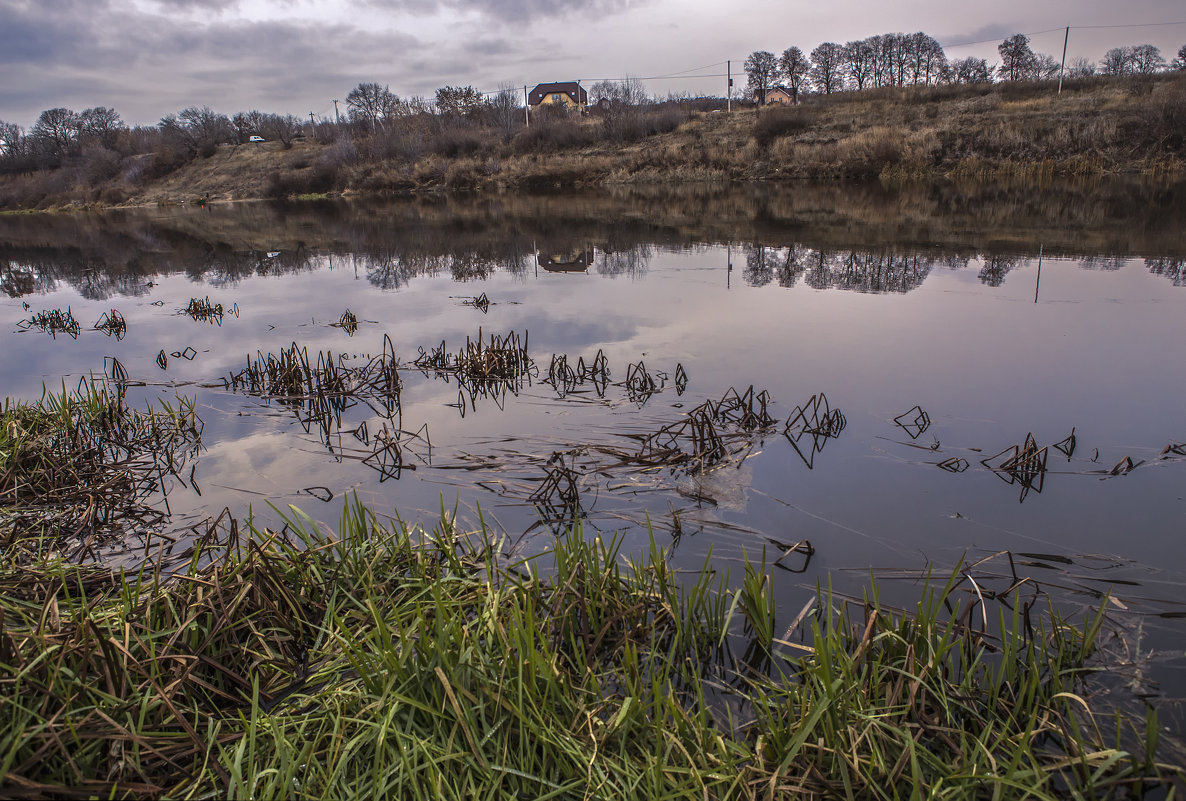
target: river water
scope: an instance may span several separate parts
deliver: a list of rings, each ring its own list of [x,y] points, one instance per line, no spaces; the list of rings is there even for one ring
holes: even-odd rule
[[[1142,650],[1156,652],[1142,681],[1149,695],[1181,695],[1186,505],[1186,365],[1177,353],[1186,332],[1186,192],[1170,187],[1112,185],[925,189],[762,187],[600,191],[574,195],[453,197],[388,202],[164,208],[94,214],[0,217],[0,381],[8,397],[27,398],[122,364],[134,399],[193,397],[204,422],[203,448],[184,477],[167,481],[173,529],[184,529],[225,508],[273,524],[290,503],[331,528],[351,492],[380,512],[431,525],[444,508],[530,554],[578,517],[589,535],[621,535],[628,554],[655,537],[685,567],[711,563],[738,576],[744,559],[767,559],[784,614],[790,618],[818,581],[859,594],[874,573],[885,583],[986,558],[982,571],[1030,576],[1073,607],[1112,592],[1118,624]],[[313,420],[306,405],[234,390],[222,380],[291,344],[355,369],[384,354],[385,341],[400,364],[399,415],[379,398],[351,398],[330,419]],[[443,344],[448,355],[491,335],[522,341],[535,367],[501,389],[460,394],[456,375],[412,365]],[[661,441],[696,456],[688,420],[724,399],[711,423],[723,450],[700,461],[656,456]],[[83,329],[74,337],[28,326],[34,313],[68,308]],[[546,381],[558,357],[590,367],[600,352],[609,375]],[[769,419],[754,426],[729,417],[731,391]],[[127,323],[120,338],[91,328],[114,309]],[[194,299],[222,307],[223,315],[199,320],[183,312]]]

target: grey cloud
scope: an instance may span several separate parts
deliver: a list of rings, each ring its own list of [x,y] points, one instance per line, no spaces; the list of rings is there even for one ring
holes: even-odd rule
[[[121,11],[93,14],[75,13],[69,2],[47,3],[38,14],[26,6],[0,5],[0,63],[4,63],[5,79],[0,86],[0,117],[28,126],[45,107],[107,105],[119,111],[129,122],[152,123],[164,115],[189,105],[209,105],[226,113],[253,107],[283,113],[324,113],[331,97],[340,97],[360,80],[394,81],[392,54],[419,55],[422,44],[407,34],[366,31],[348,25],[281,21],[253,22],[221,21],[201,27],[183,19]]]
[[[0,64],[12,64],[28,62],[54,62],[64,52],[68,51],[77,40],[78,25],[67,20],[60,20],[28,6],[0,4]]]
[[[547,18],[578,11],[583,17],[594,18],[604,14],[621,12],[629,8],[644,5],[649,0],[360,0],[363,4],[398,11],[426,14],[442,11],[475,13],[506,22],[520,22],[536,18]]]
[[[164,9],[180,9],[185,10],[198,9],[219,11],[240,6],[240,0],[153,0]]]
[[[471,52],[489,56],[492,55],[504,55],[516,53],[520,48],[518,44],[503,38],[479,38],[472,41],[468,47]]]
[[[1003,41],[1014,34],[1024,32],[1024,28],[1012,23],[991,23],[965,33],[941,37],[940,41],[946,46],[952,46],[967,43],[975,43],[999,41]]]

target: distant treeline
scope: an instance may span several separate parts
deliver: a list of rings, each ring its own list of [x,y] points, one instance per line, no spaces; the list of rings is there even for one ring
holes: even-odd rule
[[[469,86],[442,86],[433,98],[401,97],[384,85],[363,81],[347,93],[340,118],[307,119],[252,110],[226,115],[204,106],[187,107],[150,126],[127,126],[114,108],[47,109],[29,130],[0,121],[0,209],[301,196],[346,192],[381,194],[484,188],[549,188],[643,181],[717,181],[804,178],[833,180],[904,179],[942,175],[1094,174],[1180,171],[1186,115],[1186,46],[1170,66],[1152,45],[1111,49],[1098,77],[1096,65],[1074,65],[1057,108],[1006,106],[1005,101],[1053,95],[1041,81],[1058,72],[1052,58],[1033,53],[1024,34],[1001,42],[1001,65],[948,60],[937,40],[922,33],[880,35],[842,45],[824,42],[807,56],[792,46],[779,57],[758,50],[745,63],[756,102],[781,87],[792,102],[813,89],[794,115],[762,115],[752,124],[701,113],[724,109],[726,98],[648,97],[640,79],[592,83],[581,115],[564,104],[544,104],[526,113],[521,89],[507,86],[488,94]],[[160,189],[189,165],[224,148],[267,148],[243,170],[251,150],[240,150],[203,189]],[[672,135],[646,149],[620,146],[666,133]],[[1101,106],[1103,93],[1125,95]]]
[[[789,47],[778,56],[768,51],[753,51],[744,63],[752,99],[765,104],[772,89],[779,88],[795,99],[802,93],[814,90],[821,94],[892,86],[989,83],[995,81],[1032,81],[1066,77],[1149,75],[1168,69],[1186,70],[1186,44],[1181,47],[1174,62],[1167,62],[1158,48],[1150,44],[1110,48],[1099,63],[1080,57],[1065,66],[1051,55],[1034,52],[1025,34],[1011,35],[997,46],[1002,61],[996,65],[977,57],[949,60],[938,40],[922,31],[910,34],[887,33],[845,43],[825,42],[813,49],[808,57],[799,47]]]

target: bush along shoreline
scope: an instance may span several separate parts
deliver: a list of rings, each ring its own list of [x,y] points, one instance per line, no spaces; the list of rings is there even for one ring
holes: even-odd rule
[[[0,165],[0,211],[361,195],[387,196],[427,192],[567,188],[629,184],[804,179],[830,181],[1045,180],[1055,177],[1090,177],[1125,174],[1180,181],[1186,169],[1186,70],[1152,75],[1076,78],[1057,81],[1024,81],[882,88],[803,97],[802,104],[784,107],[737,106],[731,113],[691,101],[619,105],[588,115],[538,112],[528,126],[518,116],[506,120],[485,112],[411,113],[377,122],[325,123],[266,142],[210,140],[199,147],[177,133],[184,119],[159,128],[116,129],[103,139],[40,161],[26,159]],[[197,126],[213,114],[209,109],[189,109]]]
[[[534,559],[514,558],[487,530],[464,531],[445,510],[433,531],[385,521],[355,501],[346,503],[336,534],[327,534],[293,508],[279,532],[227,524],[195,542],[188,563],[171,573],[149,562],[132,572],[46,560],[0,566],[0,793],[25,797],[446,798],[676,798],[925,797],[1078,798],[1133,793],[1182,781],[1181,769],[1158,763],[1156,717],[1101,713],[1084,687],[1094,670],[1102,613],[1074,625],[1013,589],[995,601],[955,588],[967,566],[922,587],[916,607],[904,612],[879,603],[875,587],[864,600],[843,599],[821,588],[791,625],[776,616],[765,564],[747,563],[735,589],[707,563],[700,572],[677,573],[655,540],[644,554],[623,554],[620,541],[589,538],[577,526]]]

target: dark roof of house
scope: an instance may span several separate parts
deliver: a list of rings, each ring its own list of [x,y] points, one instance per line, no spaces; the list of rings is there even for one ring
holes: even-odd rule
[[[576,82],[571,82],[543,83],[539,84],[529,93],[529,105],[538,105],[546,95],[557,93],[566,93],[575,103],[588,104],[588,92]],[[579,88],[580,96],[579,102],[576,96]]]

